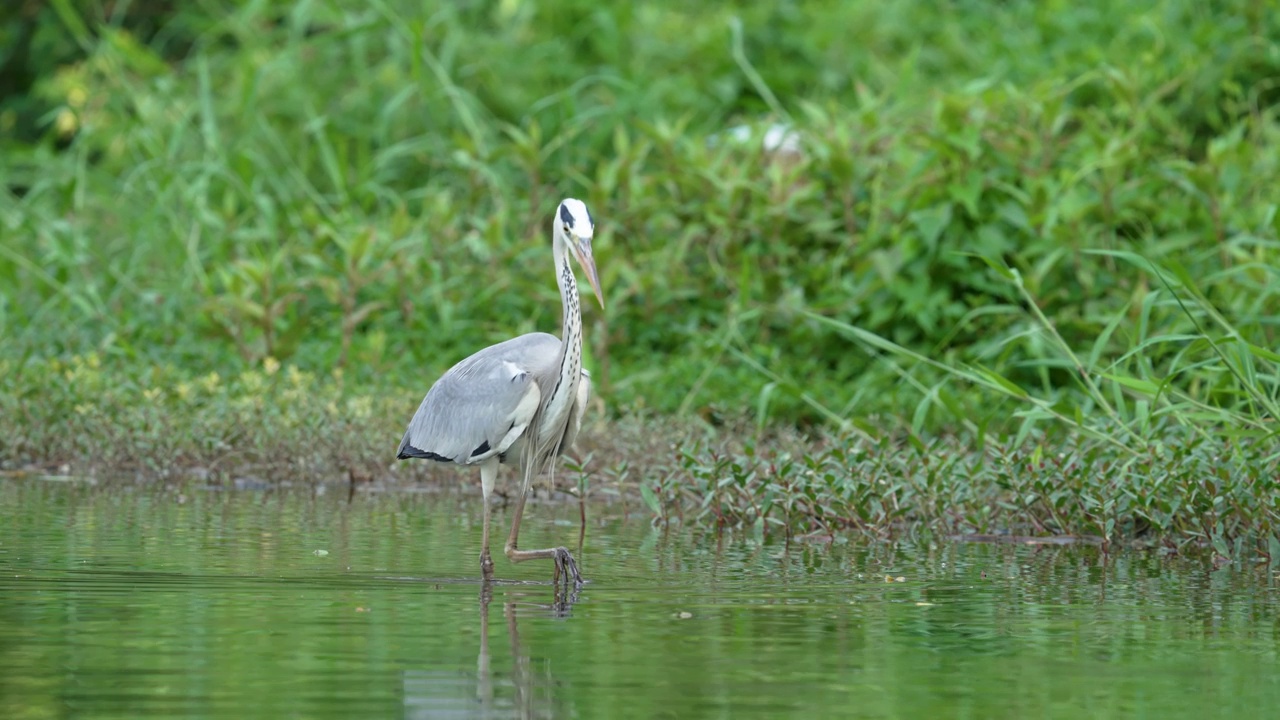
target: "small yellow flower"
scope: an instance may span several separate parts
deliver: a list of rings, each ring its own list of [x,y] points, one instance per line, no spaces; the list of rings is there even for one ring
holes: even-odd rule
[[[75,412],[79,415],[84,415],[88,414],[91,410],[91,406],[87,404],[78,404],[74,406]]]
[[[263,378],[258,372],[250,370],[242,373],[240,378],[241,382],[244,386],[245,390],[251,393],[255,393],[261,389],[263,385]]]
[[[149,402],[154,402],[159,396],[162,391],[158,388],[150,388],[145,390],[144,390],[143,394],[145,399]]]
[[[187,382],[181,382],[175,388],[175,392],[181,400],[186,401],[190,396],[192,388]]]
[[[271,356],[264,357],[263,364],[264,370],[268,376],[273,376],[277,373],[281,366],[280,362]]]
[[[286,373],[289,382],[293,387],[298,388],[303,385],[304,377],[303,373],[298,370],[296,366],[292,365],[287,368]]]
[[[370,398],[366,396],[359,396],[348,400],[347,407],[351,416],[355,418],[366,418],[370,416],[372,412],[372,403]]]
[[[211,393],[219,386],[221,378],[218,373],[215,371],[201,378],[200,382],[205,391]]]
[[[55,119],[55,127],[59,134],[63,136],[69,135],[75,132],[79,125],[79,122],[74,112],[67,108],[63,108],[57,112]]]

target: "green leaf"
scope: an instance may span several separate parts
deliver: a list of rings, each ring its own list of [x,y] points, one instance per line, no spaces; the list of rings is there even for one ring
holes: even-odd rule
[[[968,252],[960,252],[956,254],[979,258],[981,260],[1004,279],[1010,281],[1014,281],[1016,276],[1012,269],[1001,259],[996,258],[986,255]]]
[[[1155,396],[1160,394],[1160,386],[1155,383],[1137,378],[1109,373],[1103,373],[1102,376],[1117,383],[1122,386],[1150,396]]]
[[[952,217],[952,209],[950,203],[942,203],[931,208],[912,212],[910,218],[928,247],[934,250],[937,246],[937,241],[942,232],[950,222]]]
[[[646,483],[641,483],[640,488],[641,498],[655,516],[661,516],[662,514],[660,501],[652,488]]]
[[[1225,558],[1230,558],[1232,554],[1227,544],[1225,539],[1219,532],[1215,532],[1212,537],[1211,542],[1214,549],[1219,555]]]
[[[1010,394],[1019,398],[1025,398],[1029,397],[1028,393],[1022,388],[1006,378],[992,370],[981,365],[971,366],[975,372],[990,383],[1003,389]]]
[[[1280,354],[1262,347],[1253,344],[1246,341],[1242,341],[1254,356],[1270,361],[1280,363]]]

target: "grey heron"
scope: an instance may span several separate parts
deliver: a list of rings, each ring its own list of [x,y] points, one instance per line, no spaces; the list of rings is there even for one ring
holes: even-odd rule
[[[575,561],[564,546],[542,550],[519,550],[517,546],[520,522],[532,479],[574,444],[591,391],[590,376],[582,367],[582,320],[577,282],[569,261],[571,255],[582,268],[603,310],[604,304],[592,250],[594,222],[583,201],[567,197],[559,205],[553,220],[553,257],[563,308],[562,339],[543,332],[528,333],[487,347],[458,362],[433,384],[410,422],[398,449],[397,459],[417,458],[479,467],[484,502],[481,568],[485,580],[493,576],[493,563],[489,551],[490,499],[501,463],[518,465],[522,481],[504,554],[514,563],[546,557],[554,560],[554,578],[583,583]]]

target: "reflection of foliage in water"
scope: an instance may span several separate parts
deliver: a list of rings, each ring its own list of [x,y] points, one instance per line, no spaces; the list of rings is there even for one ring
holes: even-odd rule
[[[1220,716],[1259,717],[1280,701],[1275,657],[1278,605],[1268,568],[1247,561],[1217,571],[1207,559],[1082,548],[965,545],[938,540],[822,546],[699,529],[659,528],[615,517],[594,522],[582,560],[591,581],[567,617],[553,608],[547,567],[511,566],[509,580],[492,585],[488,656],[496,706],[515,705],[519,687],[535,713],[603,717],[833,715],[853,709],[878,717],[1036,717],[1053,716],[1198,718]],[[243,492],[187,486],[141,488],[127,483],[91,488],[69,483],[0,479],[0,668],[0,714],[7,718],[79,715],[394,717],[406,711],[406,678],[423,671],[460,681],[440,691],[475,698],[483,633],[475,552],[480,532],[478,507],[449,494],[378,493],[354,498],[313,488]],[[530,524],[536,540],[570,535],[577,509],[563,505],[558,516],[570,525]],[[516,643],[506,613],[514,609]]]

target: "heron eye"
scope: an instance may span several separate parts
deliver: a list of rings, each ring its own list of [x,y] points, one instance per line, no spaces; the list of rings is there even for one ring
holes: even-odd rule
[[[563,226],[563,228],[565,233],[569,233],[571,229],[570,225],[566,222]]]

